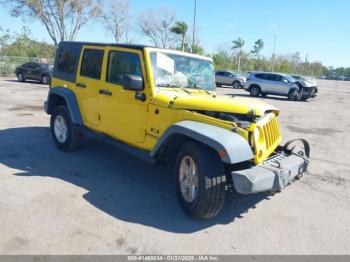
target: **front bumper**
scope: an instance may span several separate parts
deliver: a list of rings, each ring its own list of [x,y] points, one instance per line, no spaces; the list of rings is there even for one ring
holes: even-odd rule
[[[312,98],[316,97],[316,94],[318,90],[317,91],[317,87],[313,86],[311,87],[304,87],[301,92],[301,98],[304,99]]]
[[[305,148],[295,152],[286,148],[295,141],[288,142],[285,147],[278,150],[274,156],[251,168],[231,172],[234,187],[237,192],[243,194],[250,194],[268,191],[279,191],[288,185],[299,175],[306,171],[309,163],[309,155],[310,151],[308,143],[304,140],[301,140]]]

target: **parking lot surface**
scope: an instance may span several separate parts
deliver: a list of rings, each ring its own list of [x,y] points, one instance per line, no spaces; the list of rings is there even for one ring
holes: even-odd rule
[[[350,254],[350,248],[350,140],[350,82],[319,81],[319,96],[308,102],[293,102],[277,97],[259,98],[281,109],[279,118],[284,142],[296,138],[305,138],[311,143],[311,164],[309,170],[300,181],[295,182],[280,193],[270,196],[263,194],[244,196],[233,193],[228,194],[224,209],[218,217],[204,221],[194,221],[185,216],[178,204],[174,190],[173,174],[168,168],[159,165],[151,166],[95,139],[86,139],[81,150],[70,153],[64,153],[56,150],[49,133],[49,117],[43,110],[43,103],[47,95],[48,87],[40,84],[30,83],[19,83],[9,78],[0,78],[0,254],[242,254]],[[229,88],[218,88],[218,94],[249,96],[246,91]]]

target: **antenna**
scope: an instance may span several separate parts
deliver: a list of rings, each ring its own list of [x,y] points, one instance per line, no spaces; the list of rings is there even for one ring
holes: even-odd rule
[[[274,64],[275,54],[276,44],[276,40],[277,38],[275,34],[274,37],[274,44],[272,56],[272,61],[271,70],[273,73],[274,69]]]

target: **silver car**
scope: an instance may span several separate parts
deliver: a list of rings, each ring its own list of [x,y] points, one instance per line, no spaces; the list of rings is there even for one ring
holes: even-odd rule
[[[223,85],[232,86],[235,88],[243,88],[246,82],[246,78],[243,76],[237,73],[230,71],[217,71],[215,75],[216,80],[216,84],[219,88],[220,87]]]
[[[294,79],[288,75],[278,73],[260,72],[250,72],[247,78],[246,86],[244,87],[246,91],[250,92],[250,95],[256,97],[260,95],[265,96],[269,94],[287,96],[289,100],[300,100],[299,88]]]

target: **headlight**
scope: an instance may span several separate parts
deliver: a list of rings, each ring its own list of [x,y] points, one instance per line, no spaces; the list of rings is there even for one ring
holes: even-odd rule
[[[259,127],[255,127],[254,132],[254,141],[255,141],[260,144],[264,142],[264,137],[263,133],[260,129]]]

